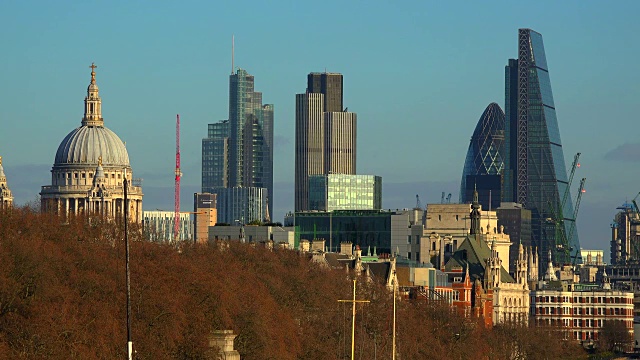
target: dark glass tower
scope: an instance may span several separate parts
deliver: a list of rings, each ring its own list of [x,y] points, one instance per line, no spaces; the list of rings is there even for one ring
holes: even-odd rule
[[[308,79],[307,92],[312,93],[322,93],[324,96],[324,112],[343,112],[343,75],[339,73],[324,73],[312,73],[308,74]]]
[[[484,210],[499,208],[501,199],[501,178],[504,167],[504,140],[505,114],[497,103],[491,103],[487,107],[480,118],[471,139],[464,166],[461,183],[460,198],[460,203],[471,203],[476,189],[478,194],[479,202]]]
[[[551,249],[555,264],[571,263],[576,255],[579,263],[580,247],[577,231],[573,231],[573,236],[565,242],[560,232],[568,233],[574,222],[571,195],[567,196],[567,202],[562,204],[568,184],[565,162],[556,115],[542,35],[530,29],[520,29],[518,39],[518,60],[510,59],[505,70],[505,106],[506,112],[505,135],[507,142],[505,154],[504,190],[503,199],[523,204],[531,212],[532,244],[538,247],[539,254],[547,254]],[[547,256],[540,256],[541,262],[539,269],[546,269]]]
[[[229,120],[209,125],[208,137],[202,140],[202,192],[213,192],[221,188],[267,188],[266,197],[270,214],[273,214],[273,163],[274,107],[270,104],[262,104],[262,93],[254,91],[254,76],[249,74],[246,70],[238,69],[235,74],[230,74],[229,91]],[[262,200],[265,192],[252,192],[242,193],[244,197],[259,193]],[[230,192],[229,202],[233,203],[235,195],[241,192]],[[242,198],[238,198],[237,207],[245,206]],[[248,221],[257,220],[252,218],[244,218]],[[245,209],[245,213],[250,213],[249,209]]]

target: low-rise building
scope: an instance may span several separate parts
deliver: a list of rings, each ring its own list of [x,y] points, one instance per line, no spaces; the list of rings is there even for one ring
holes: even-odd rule
[[[551,282],[539,290],[530,292],[530,314],[536,325],[558,326],[568,331],[573,339],[583,341],[598,340],[604,324],[608,321],[621,321],[632,335],[634,330],[633,301],[634,296],[633,292],[619,291],[604,287],[597,287],[581,284],[563,284],[559,282]]]

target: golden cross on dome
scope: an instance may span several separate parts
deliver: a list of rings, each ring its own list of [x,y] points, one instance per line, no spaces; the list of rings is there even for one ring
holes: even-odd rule
[[[92,69],[91,76],[91,83],[95,83],[95,68],[97,68],[97,66],[92,61],[92,65],[89,67]]]
[[[98,165],[101,166],[102,166],[102,156],[99,156],[98,161]]]

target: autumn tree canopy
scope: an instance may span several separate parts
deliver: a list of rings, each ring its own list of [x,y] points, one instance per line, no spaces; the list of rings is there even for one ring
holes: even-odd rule
[[[351,307],[336,300],[351,298],[351,274],[323,269],[295,251],[263,248],[239,243],[173,246],[142,241],[140,228],[130,226],[132,337],[136,359],[205,359],[208,352],[208,335],[214,330],[232,329],[237,335],[235,346],[244,360],[265,359],[344,359],[350,356],[351,328]],[[95,218],[75,218],[64,221],[57,217],[23,208],[0,212],[0,358],[95,359],[124,358],[126,353],[125,253],[122,226]],[[579,358],[584,354],[575,344],[541,332],[538,344],[529,331],[489,331],[473,320],[458,316],[446,305],[419,301],[399,301],[397,312],[397,346],[399,359],[461,359],[480,358],[511,359],[516,345],[531,355],[539,345],[564,359]],[[358,297],[370,300],[370,304],[358,305],[356,325],[356,353],[360,359],[391,358],[392,295],[383,287],[360,280]]]

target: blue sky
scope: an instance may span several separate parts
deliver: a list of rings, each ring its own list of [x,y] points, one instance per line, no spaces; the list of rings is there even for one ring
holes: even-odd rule
[[[19,204],[35,199],[40,187],[50,182],[50,170],[57,146],[67,133],[80,124],[91,61],[96,63],[106,125],[126,141],[135,175],[144,179],[145,209],[172,209],[175,141],[175,114],[180,112],[182,124],[183,209],[190,209],[191,194],[200,187],[201,142],[208,124],[228,117],[228,76],[231,71],[231,36],[235,33],[235,64],[255,75],[257,91],[263,92],[264,102],[275,104],[275,219],[280,219],[293,205],[294,95],[305,91],[307,72],[326,70],[345,74],[345,106],[358,114],[358,173],[382,175],[384,208],[414,207],[416,193],[424,203],[439,202],[442,190],[457,198],[461,172],[470,137],[478,119],[490,101],[504,106],[504,65],[516,55],[517,28],[529,27],[543,34],[567,167],[577,151],[582,152],[581,165],[575,179],[587,176],[587,190],[582,202],[578,224],[582,247],[608,249],[609,225],[618,205],[640,192],[640,142],[637,122],[640,74],[637,69],[640,2],[554,1],[519,2],[513,1],[452,2],[410,1],[179,1],[117,1],[101,2],[6,0],[0,3],[0,150],[9,183]]]

